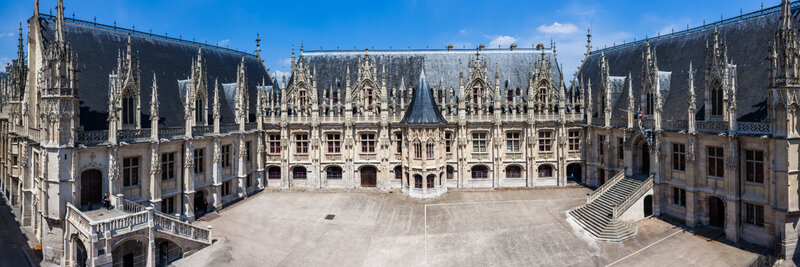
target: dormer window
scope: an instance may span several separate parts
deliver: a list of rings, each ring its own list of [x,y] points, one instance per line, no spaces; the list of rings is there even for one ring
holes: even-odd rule
[[[723,116],[723,94],[722,87],[719,80],[715,79],[712,83],[710,92],[711,108],[711,116]]]
[[[195,113],[195,122],[198,124],[203,124],[205,120],[205,110],[204,101],[200,99],[199,98],[196,102]]]
[[[136,104],[135,99],[131,96],[127,96],[122,99],[122,124],[126,126],[134,126],[136,122],[135,118],[136,108]]]
[[[299,104],[302,108],[303,107],[306,105],[306,90],[302,89],[298,91],[299,100]]]
[[[477,104],[479,101],[479,87],[476,85],[473,89],[473,103]]]
[[[372,105],[373,101],[373,92],[372,88],[368,88],[367,91],[367,103],[368,105]]]

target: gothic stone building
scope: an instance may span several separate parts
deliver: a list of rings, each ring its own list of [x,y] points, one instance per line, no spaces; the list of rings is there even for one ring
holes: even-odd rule
[[[63,3],[59,0],[55,16],[40,14],[37,0],[29,26],[26,54],[21,31],[18,56],[0,77],[0,190],[22,226],[35,234],[47,263],[71,266],[164,265],[210,244],[212,231],[190,224],[196,217],[268,188],[399,190],[412,198],[434,198],[456,188],[484,188],[562,186],[578,183],[598,187],[584,205],[568,211],[568,216],[600,240],[622,240],[637,233],[633,221],[649,215],[678,218],[690,226],[716,226],[731,240],[742,240],[777,249],[789,258],[795,255],[800,217],[797,185],[800,124],[796,112],[800,88],[800,61],[793,6],[789,3],[690,30],[595,51],[588,45],[574,82],[566,86],[554,45],[523,48],[461,50],[457,49],[330,51],[292,51],[291,75],[278,82],[261,61],[259,45],[254,54],[65,17]],[[103,209],[101,202],[107,193],[115,209]]]

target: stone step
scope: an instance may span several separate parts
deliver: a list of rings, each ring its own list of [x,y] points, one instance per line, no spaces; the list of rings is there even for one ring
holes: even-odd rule
[[[612,218],[614,208],[622,203],[633,195],[642,185],[644,180],[639,177],[624,177],[606,191],[589,203],[574,209],[568,212],[571,218],[599,240],[620,241],[635,235],[638,230],[636,226],[630,223],[622,221]]]

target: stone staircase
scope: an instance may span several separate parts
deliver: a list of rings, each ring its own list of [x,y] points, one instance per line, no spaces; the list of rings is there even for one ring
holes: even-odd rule
[[[612,241],[621,241],[637,234],[638,229],[634,224],[620,220],[617,218],[652,187],[652,177],[640,176],[626,177],[623,170],[612,178],[612,179],[589,195],[587,199],[587,204],[574,208],[568,212],[568,216],[599,240]]]

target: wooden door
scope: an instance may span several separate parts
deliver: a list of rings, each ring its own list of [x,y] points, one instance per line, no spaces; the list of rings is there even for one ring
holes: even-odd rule
[[[709,200],[709,225],[716,227],[724,227],[724,206],[722,202],[723,201],[716,197],[711,197]]]
[[[360,171],[361,177],[361,186],[364,187],[376,187],[376,177],[377,171],[375,168],[371,167],[365,167]]]

